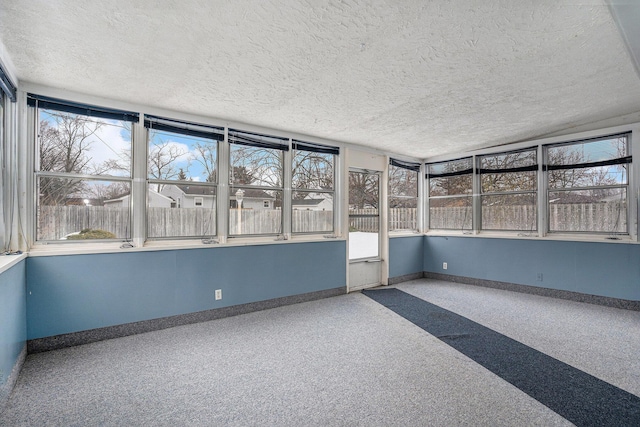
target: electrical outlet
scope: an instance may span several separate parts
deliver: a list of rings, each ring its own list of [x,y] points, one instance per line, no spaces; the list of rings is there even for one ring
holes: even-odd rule
[[[447,270],[448,266],[447,262],[443,262],[443,269],[446,270]]]
[[[221,289],[217,289],[216,291],[215,289],[215,300],[221,300],[222,298],[222,291]]]

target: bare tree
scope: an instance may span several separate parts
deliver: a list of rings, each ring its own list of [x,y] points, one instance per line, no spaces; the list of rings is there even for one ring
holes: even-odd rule
[[[203,167],[206,182],[214,183],[217,182],[216,157],[217,149],[217,142],[203,143],[197,142],[194,149],[195,153],[192,155],[191,159],[199,163]]]
[[[91,138],[101,127],[103,123],[90,120],[85,117],[62,113],[53,113],[49,115],[50,120],[41,120],[39,127],[39,171],[71,173],[77,174],[90,173],[88,169],[92,159],[88,154],[91,147]],[[54,205],[63,204],[68,195],[81,191],[83,186],[81,179],[68,179],[49,177],[41,177],[39,183],[40,203],[44,205]]]
[[[378,175],[362,172],[349,172],[349,207],[355,209],[378,208],[379,192],[379,179]]]
[[[107,185],[98,183],[91,186],[89,192],[92,198],[98,200],[102,202],[106,200],[114,199],[125,196],[130,194],[130,188],[128,183],[124,182],[113,182]]]
[[[238,145],[233,144],[231,148],[231,165],[232,171],[237,167],[244,167],[248,172],[252,178],[250,185],[269,187],[282,187],[283,177],[283,158],[281,150],[248,146]],[[236,181],[238,177],[232,176],[232,184],[240,184]]]
[[[327,154],[311,152],[301,150],[296,152],[293,160],[292,171],[292,185],[294,189],[319,190],[332,190],[334,186],[334,163],[332,154]],[[303,192],[301,193],[294,193],[294,197],[303,198],[307,195]]]
[[[162,139],[158,134],[149,137],[154,143],[150,144],[148,156],[148,174],[149,178],[160,180],[167,180],[176,179],[179,174],[179,170],[176,165],[178,159],[186,155],[187,151],[168,140]],[[157,184],[157,191],[160,192],[164,185],[162,184]]]

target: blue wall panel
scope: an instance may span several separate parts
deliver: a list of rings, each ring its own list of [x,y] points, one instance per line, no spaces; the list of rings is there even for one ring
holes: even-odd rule
[[[26,302],[26,275],[25,271],[26,261],[23,260],[0,274],[0,386],[4,385],[12,371],[25,344],[27,335]]]
[[[389,277],[392,278],[417,273],[424,271],[423,262],[424,258],[423,251],[423,235],[418,236],[402,237],[394,237],[389,239]]]
[[[640,245],[608,242],[581,242],[494,238],[424,236],[424,270],[430,272],[534,286],[630,300],[640,300]],[[443,271],[442,262],[447,262],[449,268]]]
[[[194,312],[342,287],[346,286],[346,244],[343,240],[326,242],[300,243],[141,252],[35,257],[27,259],[27,285],[28,339],[33,339],[103,327]],[[222,289],[223,299],[215,302],[214,293],[216,289]]]

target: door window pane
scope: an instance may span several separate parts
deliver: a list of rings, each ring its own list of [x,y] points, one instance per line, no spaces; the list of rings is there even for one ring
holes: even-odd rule
[[[349,171],[349,260],[368,258],[379,257],[379,229],[380,225],[379,206],[379,175],[374,173]]]

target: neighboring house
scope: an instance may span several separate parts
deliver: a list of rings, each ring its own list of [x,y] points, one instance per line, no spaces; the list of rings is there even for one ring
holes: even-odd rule
[[[215,187],[209,187],[185,184],[187,185],[162,184],[161,194],[173,200],[176,205],[171,207],[186,208],[202,208],[211,209],[215,206],[216,202]]]
[[[307,198],[300,200],[292,200],[292,206],[293,210],[309,210],[318,211],[333,210],[333,203],[329,199],[323,198]]]
[[[149,193],[149,205],[152,207],[165,207],[167,208],[172,207],[172,203],[173,201],[169,198],[158,193],[156,191],[150,190]],[[115,207],[126,207],[130,206],[130,195],[129,194],[113,199],[103,201],[104,206]]]
[[[262,190],[256,189],[243,189],[244,193],[242,204],[242,209],[252,209],[256,210],[265,209],[275,209],[275,197]],[[233,191],[230,195],[230,208],[237,208],[236,194]]]
[[[201,208],[210,209],[214,207],[216,203],[215,188],[195,185],[184,185],[164,184],[160,192],[149,189],[149,207],[180,208]],[[242,205],[243,209],[274,209],[275,202],[275,198],[262,190],[254,189],[245,189],[243,201]],[[115,206],[124,207],[130,205],[130,195],[125,195],[118,198],[104,201],[105,206]],[[230,204],[231,208],[237,208],[236,196],[233,193],[230,197]]]

